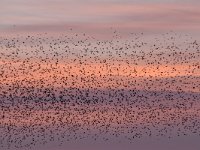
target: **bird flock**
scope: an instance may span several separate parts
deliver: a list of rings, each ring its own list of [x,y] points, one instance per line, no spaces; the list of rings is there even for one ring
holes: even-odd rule
[[[72,141],[80,141],[86,139],[90,139],[96,141],[126,140],[130,142],[145,137],[170,138],[181,136],[200,135],[200,43],[188,35],[179,34],[172,31],[162,34],[156,35],[149,37],[143,33],[131,33],[126,38],[119,34],[118,31],[113,31],[113,38],[103,39],[99,39],[85,33],[62,34],[54,36],[47,33],[36,34],[32,35],[17,35],[9,37],[0,36],[0,149],[30,149],[36,146],[51,143],[59,143],[59,145]]]

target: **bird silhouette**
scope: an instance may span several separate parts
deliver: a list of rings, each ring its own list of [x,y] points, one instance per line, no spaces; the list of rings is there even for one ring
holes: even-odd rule
[[[131,142],[144,137],[163,137],[172,138],[178,136],[200,135],[200,106],[199,102],[200,96],[200,59],[199,42],[188,35],[180,35],[174,32],[169,32],[162,34],[150,39],[146,38],[145,33],[130,34],[129,38],[125,38],[116,30],[111,29],[113,35],[111,39],[106,40],[98,39],[85,33],[74,33],[72,36],[63,34],[58,36],[51,36],[47,33],[34,35],[17,35],[12,38],[8,38],[0,37],[0,109],[0,147],[3,149],[10,149],[14,148],[21,149],[30,149],[36,146],[56,142],[60,145],[67,142],[82,140],[90,138],[95,141],[100,140],[107,142],[113,139],[124,139]],[[70,32],[75,32],[71,27]]]

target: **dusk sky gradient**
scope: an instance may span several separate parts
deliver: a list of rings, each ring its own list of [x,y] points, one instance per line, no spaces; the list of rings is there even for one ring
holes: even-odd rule
[[[162,91],[165,96],[170,91],[174,94],[177,101],[193,97],[200,98],[200,66],[199,62],[200,56],[198,43],[200,42],[200,0],[79,0],[0,0],[0,100],[3,99],[4,93],[13,94],[10,90],[8,86],[16,86],[18,82],[23,84],[27,91],[33,87],[41,89],[47,88],[58,89],[55,93],[72,87],[81,90],[93,89],[101,91],[118,90],[123,89],[125,92],[131,89],[138,91],[139,95],[146,93],[147,97],[153,92],[158,94]],[[114,140],[106,143],[102,141],[91,143],[92,136],[84,141],[75,140],[70,143],[65,143],[61,146],[55,142],[47,144],[46,146],[40,145],[33,147],[33,150],[119,150],[131,150],[135,149],[140,150],[199,150],[200,146],[199,141],[200,137],[192,134],[189,136],[175,136],[171,139],[164,137],[160,138],[156,137],[150,138],[146,137],[136,140],[131,143],[122,140],[122,143]],[[43,117],[51,116],[56,118],[56,114],[53,109],[49,109],[44,113],[39,109],[36,111],[29,111],[33,116],[21,118],[20,121],[15,118],[15,109],[6,113],[9,119],[0,120],[0,125],[8,125],[11,121],[16,127],[32,124],[41,124],[44,128],[47,124],[51,127],[51,122],[46,124],[43,120],[35,121],[43,115]],[[194,107],[183,111],[184,113],[179,116],[180,112],[176,114],[177,110],[172,108],[168,112],[176,115],[180,118],[187,114],[189,118],[196,117],[199,122],[200,118],[200,103],[195,101]],[[89,113],[85,116],[82,116],[72,109],[68,110],[72,113],[72,120],[79,124],[84,124],[80,118],[87,118],[89,123],[87,127],[91,128],[93,133],[92,120],[98,115],[94,113]],[[108,110],[107,114],[102,114],[101,118],[108,118],[105,122],[100,121],[100,124],[108,123],[113,114],[118,115],[113,109],[120,110],[120,106],[109,106],[102,104],[101,106],[94,105],[100,113],[104,107]],[[152,113],[142,108],[146,114],[135,122],[140,128],[141,123],[145,124],[150,127],[149,122],[155,122],[160,120],[148,118]],[[167,112],[163,112],[155,107],[155,110],[165,118],[164,123],[180,123],[170,119],[171,116],[165,116]],[[75,58],[89,52],[88,56],[82,56],[82,64]],[[79,43],[85,34],[88,38],[83,45]],[[121,48],[122,52],[121,56],[115,51]],[[122,112],[121,121],[125,121],[124,112]],[[176,97],[181,89],[183,96]],[[157,63],[144,64],[146,60]],[[117,125],[117,120],[114,119],[112,126]],[[25,112],[18,110],[19,117]],[[45,96],[45,93],[36,92],[41,96]],[[12,41],[19,40],[19,42],[12,45]],[[38,86],[38,82],[43,82],[42,87]],[[4,133],[4,128],[0,128],[0,132]],[[137,109],[131,106],[130,111]],[[97,44],[100,41],[106,45]],[[29,95],[31,93],[26,91],[25,95]],[[150,97],[150,101],[157,97]],[[91,51],[96,48],[100,51]],[[89,48],[85,51],[85,45]],[[97,60],[94,56],[100,56]],[[1,109],[0,114],[5,113]],[[106,44],[105,39],[110,41]],[[135,51],[134,55],[132,52],[133,48]],[[113,33],[118,35],[114,37]],[[137,46],[141,44],[141,41],[143,46]],[[19,150],[14,148],[10,150]],[[59,44],[55,43],[60,40]],[[163,101],[167,100],[166,96]],[[63,113],[61,109],[59,113]],[[148,84],[152,86],[145,86]]]
[[[173,1],[165,0],[150,0],[146,1],[142,0],[106,0],[108,1],[102,0],[79,0],[75,1],[71,0],[33,0],[35,1],[27,0],[1,0],[0,5],[0,29],[7,30],[15,26],[16,30],[19,28],[29,26],[29,29],[34,30],[34,28],[38,29],[42,28],[55,27],[54,30],[58,30],[66,27],[76,25],[77,28],[85,25],[88,29],[85,31],[90,30],[90,26],[96,26],[96,28],[115,27],[118,29],[127,30],[133,29],[131,30],[149,31],[153,32],[158,31],[166,31],[173,30],[180,31],[195,32],[199,31],[200,25],[200,13],[199,6],[200,2],[197,0],[177,0]],[[57,26],[60,29],[56,29]]]

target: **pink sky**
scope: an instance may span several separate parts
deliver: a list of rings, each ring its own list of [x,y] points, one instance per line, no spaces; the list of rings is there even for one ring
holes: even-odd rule
[[[4,0],[0,2],[0,20],[1,18],[0,27],[1,30],[9,31],[15,28],[15,31],[21,30],[30,31],[34,30],[36,31],[40,30],[53,31],[51,30],[58,31],[63,30],[70,26],[72,27],[83,28],[84,31],[90,31],[90,28],[96,29],[100,29],[105,28],[114,27],[121,30],[148,31],[154,32],[159,31],[166,31],[173,30],[177,31],[193,33],[200,29],[200,12],[199,8],[200,4],[197,0],[189,1],[190,0],[181,1],[177,0],[173,1],[168,1],[164,0],[160,1],[152,0],[147,2],[143,1],[136,0],[132,1],[127,0],[125,1],[120,0],[114,1],[110,0],[106,1],[98,1],[100,0],[91,1],[89,0],[85,1],[77,0],[79,1],[63,0],[46,0],[48,1],[40,0],[31,1],[21,0]]]
[[[138,119],[130,118],[139,128],[141,123],[147,124],[156,122],[173,124],[173,120],[171,120],[171,114],[177,115],[175,122],[178,123],[180,118],[188,115],[192,120],[195,115],[197,120],[200,119],[198,98],[200,90],[200,78],[199,49],[200,35],[200,4],[199,0],[148,0],[148,3],[144,0],[37,0],[0,0],[0,68],[0,97],[9,95],[18,96],[15,88],[17,84],[28,89],[34,87],[41,90],[48,87],[61,91],[68,88],[76,88],[80,90],[95,89],[104,91],[110,88],[117,90],[120,89],[124,90],[133,89],[142,92],[146,91],[166,94],[168,91],[176,93],[173,96],[175,100],[187,103],[187,93],[191,94],[196,102],[194,106],[186,110],[182,109],[178,113],[176,108],[170,107],[164,112],[157,108],[153,111],[160,113],[165,120],[164,121],[159,118],[150,118],[151,112],[142,108],[136,112],[144,111],[144,115]],[[54,110],[49,108],[46,112],[40,110],[34,111],[18,107],[18,112],[10,109],[8,113],[2,108],[0,114],[6,114],[6,118],[0,120],[0,125],[4,125],[13,124],[20,128],[22,124],[25,126],[30,124],[43,126],[51,124],[42,119],[51,116],[56,118],[58,113],[60,115],[64,112],[59,110],[56,114]],[[190,137],[184,141],[184,137],[180,137],[179,144],[175,136],[175,140],[169,141],[165,137],[164,142],[158,141],[154,138],[156,145],[153,149],[143,143],[151,143],[143,140],[135,142],[144,149],[154,150],[163,148],[176,150],[191,149],[191,146],[199,147],[199,137]],[[102,109],[99,105],[97,112],[101,113],[101,110],[106,108],[108,111],[104,114],[100,114],[100,124],[109,123],[109,119],[113,119],[113,126],[117,125],[119,120],[127,124],[125,112],[120,113],[122,116],[116,119],[119,114],[115,112],[123,108],[121,107],[108,106],[107,103]],[[82,125],[83,125],[82,119],[89,123],[88,127],[92,127],[91,123],[96,119],[97,113],[88,113],[86,116],[77,114],[73,109],[69,110],[72,115],[71,118],[66,118]],[[149,43],[141,48],[133,48],[135,44],[142,42]],[[33,92],[37,98],[46,94],[40,92]],[[115,29],[122,38],[113,38]],[[33,94],[30,92],[24,92],[23,89],[18,94],[25,95]],[[27,117],[22,116],[25,111],[30,112],[31,116]],[[123,53],[122,58],[114,52],[120,52],[120,46]],[[131,149],[135,146],[128,143],[125,148]],[[83,39],[87,41],[82,45],[76,43]],[[103,42],[107,39],[107,43],[96,45],[99,41]],[[87,56],[81,57],[87,47]],[[93,55],[92,51],[96,48],[99,52]],[[0,132],[8,136],[3,127]],[[81,143],[75,144],[73,142],[72,146],[78,146],[82,145]],[[57,146],[46,149],[57,150]],[[140,59],[145,56],[146,64]],[[132,107],[129,112],[135,111],[136,107]],[[84,60],[84,63],[80,63],[77,59]],[[36,150],[45,150],[42,146]],[[152,64],[146,62],[153,61],[157,63]],[[113,54],[111,59],[108,51]],[[176,95],[178,95],[182,98],[176,99]],[[151,54],[160,56],[151,57]],[[93,109],[91,104],[88,110]],[[184,52],[174,54],[172,52]],[[5,105],[11,105],[11,103],[5,103]],[[69,143],[62,147],[66,148]],[[56,51],[59,56],[54,55]],[[133,56],[136,50],[137,55]],[[4,100],[1,100],[1,107]],[[83,38],[83,33],[87,34]],[[126,44],[130,44],[128,49]],[[99,56],[96,60],[95,55]],[[182,91],[183,95],[178,94]],[[106,63],[102,62],[106,59]],[[160,54],[164,52],[165,55]]]

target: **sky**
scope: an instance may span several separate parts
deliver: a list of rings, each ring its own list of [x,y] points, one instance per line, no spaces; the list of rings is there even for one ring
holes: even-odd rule
[[[199,136],[190,132],[196,130],[194,127],[190,131],[191,124],[199,128],[200,108],[198,100],[200,96],[200,70],[199,63],[200,55],[199,51],[200,33],[200,0],[194,0],[71,0],[0,0],[0,95],[1,105],[5,105],[5,109],[0,110],[0,115],[7,114],[0,121],[0,125],[13,124],[12,137],[16,145],[30,143],[30,139],[35,136],[39,144],[32,150],[63,150],[68,146],[69,150],[104,149],[117,149],[132,150],[134,146],[139,150],[184,150],[189,149],[196,150],[199,146]],[[109,104],[93,105],[87,108],[89,114],[83,115],[76,110],[82,110],[82,106],[71,106],[66,110],[54,111],[58,104],[62,110],[64,106],[58,102],[54,105],[49,102],[43,104],[49,106],[45,112],[34,103],[15,105],[5,98],[17,97],[16,103],[25,97],[43,100],[48,99],[50,94],[42,92],[48,88],[53,94],[55,99],[59,99],[59,93],[65,93],[63,97],[68,98],[72,95],[82,97],[86,91],[90,89],[89,96],[97,92],[95,96],[99,98],[112,99],[112,92],[119,97],[122,89],[122,94],[129,95],[125,98],[145,102],[138,104],[145,108],[138,110],[137,101],[133,106],[124,104],[124,109],[143,115],[132,124],[137,124],[139,132],[143,131],[142,126],[151,127],[158,121],[158,127],[165,128],[160,132],[165,133],[165,129],[169,132],[170,136],[180,131],[182,136],[169,139],[167,134],[158,139],[157,135],[151,138],[142,138],[129,143],[122,138],[122,143],[100,141],[91,145],[92,136],[84,141],[72,141],[72,143],[65,143],[60,147],[57,142],[44,146],[39,142],[45,140],[38,127],[47,128],[47,139],[50,129],[56,133],[57,125],[51,123],[60,123],[59,117],[66,113],[72,114],[67,121],[71,120],[72,125],[67,122],[64,127],[78,125],[91,128],[91,134],[95,133],[92,125],[98,113],[101,119],[99,125],[108,124],[112,121],[111,127],[115,127],[118,123],[118,119],[126,124],[120,128],[131,127],[130,120],[126,121],[126,111],[121,111],[121,106]],[[0,131],[0,146],[9,144],[7,128],[2,127]],[[136,96],[143,97],[138,100],[130,96],[130,89],[137,90]],[[180,120],[185,117],[189,120],[182,126]],[[160,115],[151,118],[153,110]],[[26,132],[29,138],[21,142]],[[53,121],[45,122],[44,118],[48,119],[52,117]],[[113,119],[120,111],[121,117]],[[30,126],[22,132],[23,126]],[[169,101],[171,95],[175,103]],[[32,115],[24,115],[25,110]],[[13,110],[5,111],[7,106]],[[172,127],[178,125],[182,130]],[[179,109],[183,105],[188,107],[188,109],[183,108]],[[86,126],[82,119],[90,124]],[[34,111],[29,109],[33,104]],[[166,105],[165,110],[159,108]],[[105,114],[100,109],[106,109]],[[177,118],[171,120],[174,114]],[[32,128],[33,124],[33,133],[29,132]],[[183,136],[186,132],[189,136]],[[113,98],[114,103],[118,100]],[[168,124],[171,125],[168,131]],[[92,110],[96,106],[97,110]],[[164,120],[159,120],[161,116]],[[189,128],[183,130],[185,126]],[[77,134],[81,134],[78,129]],[[153,108],[148,110],[149,106]]]
[[[142,0],[81,0],[74,1],[70,0],[33,0],[35,1],[27,0],[1,0],[0,3],[0,29],[7,30],[12,29],[13,25],[17,30],[24,28],[30,30],[44,30],[44,28],[48,30],[62,30],[69,26],[74,26],[78,27],[87,26],[83,29],[87,31],[91,28],[97,29],[102,28],[114,27],[118,29],[125,30],[129,30],[149,31],[153,32],[160,31],[167,31],[172,30],[184,32],[189,32],[193,33],[200,29],[200,12],[199,8],[200,2],[197,0],[176,0],[172,1],[166,0],[150,0],[146,1]]]

